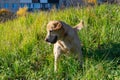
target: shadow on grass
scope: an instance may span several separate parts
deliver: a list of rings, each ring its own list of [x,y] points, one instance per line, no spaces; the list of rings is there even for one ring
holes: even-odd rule
[[[83,45],[83,53],[86,53],[84,55],[86,56],[84,57],[92,58],[96,60],[105,60],[110,61],[114,60],[119,59],[118,64],[120,64],[120,58],[119,60],[120,56],[120,43],[110,43],[106,44],[103,44],[99,45],[97,49],[92,49],[94,50],[90,49],[86,52],[86,50]]]

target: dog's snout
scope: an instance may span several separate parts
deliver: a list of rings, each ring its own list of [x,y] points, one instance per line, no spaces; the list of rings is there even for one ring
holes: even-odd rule
[[[45,38],[45,41],[48,42],[49,41],[48,38]]]

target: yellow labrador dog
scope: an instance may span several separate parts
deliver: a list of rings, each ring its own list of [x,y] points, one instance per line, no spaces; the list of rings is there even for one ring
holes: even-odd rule
[[[81,65],[83,61],[83,58],[81,48],[81,44],[78,36],[77,31],[82,29],[83,27],[83,21],[82,21],[77,25],[73,28],[69,25],[61,21],[50,21],[47,25],[47,35],[45,39],[45,41],[50,43],[53,44],[54,44],[54,71],[58,70],[57,69],[57,60],[61,53],[63,52],[67,53],[71,53],[78,54],[78,59],[80,62]]]

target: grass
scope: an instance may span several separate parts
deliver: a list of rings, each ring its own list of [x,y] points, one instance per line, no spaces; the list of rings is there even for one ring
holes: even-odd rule
[[[20,17],[12,21],[9,21],[5,23],[1,23],[0,26],[0,79],[3,80],[16,80],[14,79],[23,80],[36,80],[40,79],[47,80],[80,80],[120,80],[120,7],[116,5],[100,5],[102,6],[97,6],[92,8],[88,7],[89,8],[73,8],[62,10],[53,10],[49,12],[40,12],[30,13],[26,16]],[[58,63],[58,69],[59,69],[57,73],[54,73],[54,68],[53,45],[48,45],[44,40],[44,39],[46,35],[46,24],[51,20],[61,20],[73,26],[77,24],[82,19],[85,23],[85,27],[78,33],[82,43],[82,49],[84,57],[84,65],[83,69],[79,69],[78,65],[79,65],[77,61],[71,56],[62,55]]]

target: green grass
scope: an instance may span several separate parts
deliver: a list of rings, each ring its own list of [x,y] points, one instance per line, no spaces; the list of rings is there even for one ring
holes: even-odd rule
[[[31,13],[29,14],[25,17],[20,17],[12,21],[9,21],[5,23],[1,23],[0,26],[0,80],[16,80],[14,79],[23,80],[36,80],[40,79],[47,80],[80,80],[120,80],[120,7],[116,5],[100,5],[102,6],[97,6],[93,8],[73,8],[62,10],[53,10],[49,12],[41,12]],[[82,43],[82,49],[84,57],[84,66],[82,70],[78,67],[79,65],[77,61],[71,56],[62,55],[59,61],[58,62],[58,72],[54,74],[54,68],[53,45],[48,45],[44,40],[44,39],[46,35],[46,25],[49,21],[54,20],[60,20],[65,22],[73,26],[77,24],[82,19],[85,23],[85,27],[78,33]]]

